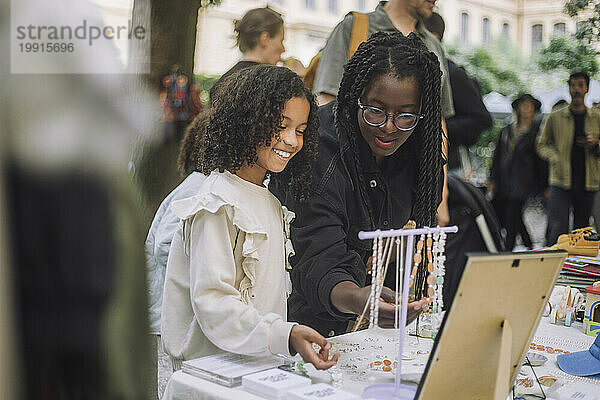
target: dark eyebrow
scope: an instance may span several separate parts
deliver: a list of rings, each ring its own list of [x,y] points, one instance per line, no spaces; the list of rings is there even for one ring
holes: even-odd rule
[[[377,99],[371,99],[368,101],[376,103],[382,107],[380,108],[382,108],[386,109],[387,105],[383,102]],[[400,106],[402,107],[400,108],[418,107],[418,105],[414,104],[405,104]]]

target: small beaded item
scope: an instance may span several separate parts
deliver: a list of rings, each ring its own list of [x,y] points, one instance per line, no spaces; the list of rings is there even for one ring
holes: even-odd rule
[[[422,259],[422,255],[425,239],[425,234],[422,234],[419,240],[416,245],[416,250],[413,256],[413,268],[412,268],[409,280],[409,287],[413,287]]]
[[[377,295],[379,291],[378,285],[380,281],[381,268],[382,250],[382,236],[378,236],[373,239],[372,266],[372,278],[370,296],[369,328],[376,326],[378,322],[378,306],[379,300]]]
[[[427,288],[426,292],[429,302],[433,298],[435,294],[434,287],[434,274],[433,254],[432,250],[433,240],[430,231],[427,235],[426,245],[427,263],[427,276],[426,280]]]
[[[434,241],[433,246],[433,260],[432,285],[429,286],[433,288],[432,305],[432,313],[434,314],[441,313],[444,305],[443,300],[443,287],[445,272],[445,259],[446,261],[445,250],[446,235],[442,230],[434,233],[433,237]]]

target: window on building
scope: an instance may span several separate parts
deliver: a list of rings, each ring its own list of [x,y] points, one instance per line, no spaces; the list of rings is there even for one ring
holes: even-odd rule
[[[503,37],[508,38],[510,35],[510,27],[508,23],[506,21],[502,26],[502,33]]]
[[[482,23],[482,45],[484,46],[488,46],[490,41],[490,20],[487,18],[483,18]]]
[[[556,35],[565,35],[566,31],[566,24],[564,23],[555,23],[553,27],[553,34]]]
[[[364,11],[365,9],[365,0],[357,0],[357,9],[360,11]]]
[[[543,43],[543,27],[541,24],[537,24],[532,26],[532,52],[536,52],[537,51],[542,47]]]
[[[333,14],[337,14],[338,10],[338,4],[337,0],[328,0],[328,7],[329,13]]]
[[[463,45],[468,43],[468,21],[469,17],[467,13],[461,13],[460,20],[460,41]]]
[[[308,9],[315,9],[315,0],[305,0],[305,7]]]

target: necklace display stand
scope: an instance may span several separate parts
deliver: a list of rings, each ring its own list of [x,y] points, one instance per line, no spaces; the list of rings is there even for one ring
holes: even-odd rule
[[[374,240],[373,250],[372,277],[373,276],[371,302],[370,327],[377,326],[377,312],[382,283],[381,275],[383,263],[382,250],[382,238],[408,238],[405,252],[404,263],[396,262],[396,277],[402,276],[402,290],[399,326],[399,347],[396,370],[395,383],[374,384],[364,389],[363,398],[368,399],[414,399],[417,387],[401,384],[401,372],[402,356],[406,322],[407,318],[409,283],[411,279],[411,265],[413,258],[414,237],[421,235],[430,235],[441,232],[448,233],[454,233],[458,231],[457,226],[452,227],[390,230],[382,231],[359,232],[358,237],[362,240]],[[387,262],[392,249],[388,249],[388,256],[385,264],[387,268]]]

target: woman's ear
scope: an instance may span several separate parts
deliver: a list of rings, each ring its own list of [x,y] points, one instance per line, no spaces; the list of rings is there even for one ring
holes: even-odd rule
[[[261,47],[267,47],[271,38],[268,32],[266,31],[262,31],[259,37],[258,44]]]

